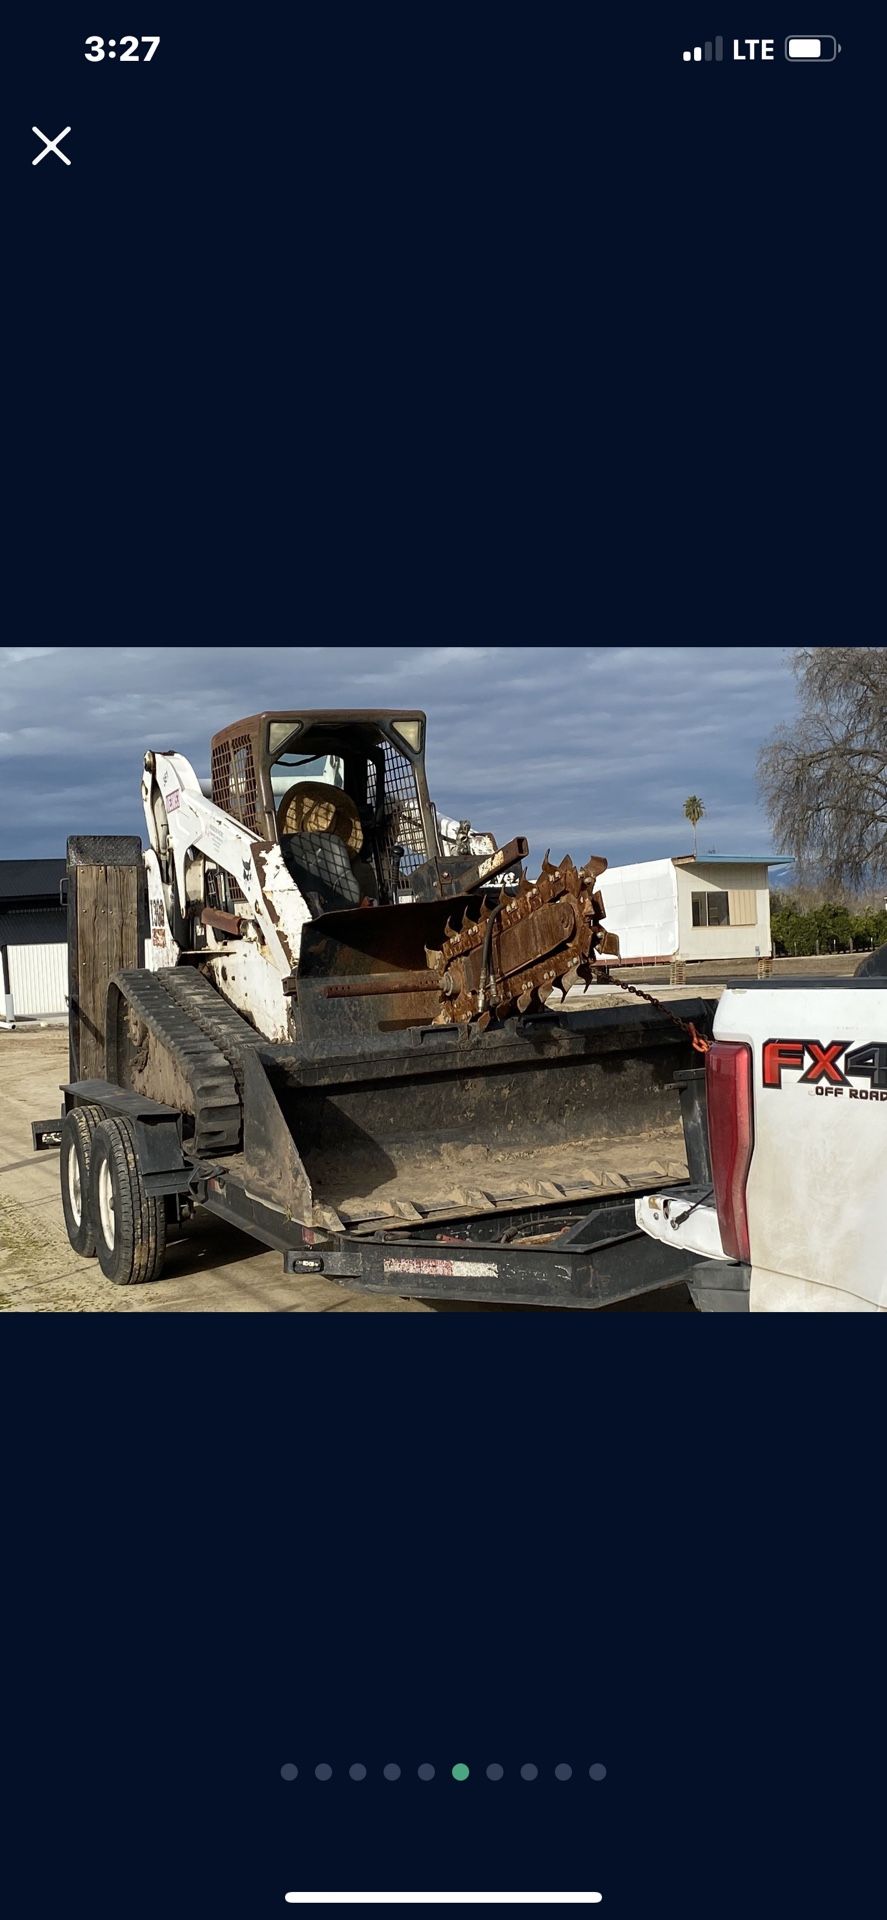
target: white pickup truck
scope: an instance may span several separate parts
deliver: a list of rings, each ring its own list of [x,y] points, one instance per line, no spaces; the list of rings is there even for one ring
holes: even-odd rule
[[[700,1256],[689,1284],[695,1305],[704,1311],[887,1311],[887,948],[881,948],[848,981],[789,979],[728,986],[720,1001],[703,1073],[708,1128],[697,1126],[693,1143],[684,1113],[692,1186],[645,1196],[636,1202],[636,1224],[652,1237]]]

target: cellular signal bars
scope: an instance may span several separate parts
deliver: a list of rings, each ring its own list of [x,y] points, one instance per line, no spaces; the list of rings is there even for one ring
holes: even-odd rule
[[[711,62],[713,58],[717,62],[721,62],[723,58],[723,36],[717,35],[713,43],[709,40],[705,41],[702,46],[697,46],[690,50],[684,50],[682,57],[684,62],[700,62],[704,61]]]

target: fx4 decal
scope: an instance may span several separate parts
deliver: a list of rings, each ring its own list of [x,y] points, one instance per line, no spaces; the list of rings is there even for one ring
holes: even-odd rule
[[[762,1052],[762,1083],[765,1088],[782,1089],[784,1072],[798,1073],[800,1078],[795,1085],[813,1085],[818,1094],[843,1094],[846,1089],[851,1099],[887,1101],[887,1042],[877,1042],[854,1046],[848,1042],[774,1038],[764,1042]],[[863,1086],[853,1086],[853,1080],[865,1082]]]

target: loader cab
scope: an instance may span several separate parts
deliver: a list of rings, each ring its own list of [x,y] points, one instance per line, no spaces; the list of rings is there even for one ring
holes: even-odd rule
[[[266,712],[233,724],[212,740],[212,796],[214,803],[265,840],[279,844],[289,870],[315,915],[368,903],[387,905],[411,898],[410,875],[440,852],[435,814],[429,798],[424,765],[425,715],[419,711],[318,710],[297,712]]]

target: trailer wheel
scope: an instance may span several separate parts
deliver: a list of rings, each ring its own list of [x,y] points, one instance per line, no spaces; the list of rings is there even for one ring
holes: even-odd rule
[[[134,1130],[128,1121],[117,1116],[105,1120],[96,1130],[93,1140],[90,1168],[89,1203],[99,1264],[104,1275],[118,1286],[153,1281],[162,1272],[166,1248],[165,1199],[147,1194],[138,1164]]]
[[[95,1257],[96,1245],[89,1203],[89,1175],[93,1136],[104,1118],[103,1110],[94,1104],[73,1108],[66,1116],[62,1125],[60,1143],[60,1172],[63,1212],[69,1241],[74,1251],[85,1257]]]

